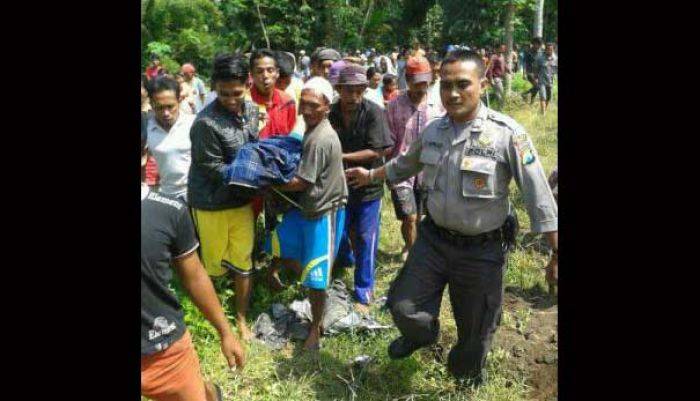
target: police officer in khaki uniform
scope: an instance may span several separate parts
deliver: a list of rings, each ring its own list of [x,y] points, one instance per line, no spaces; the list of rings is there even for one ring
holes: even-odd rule
[[[472,379],[477,384],[482,382],[484,365],[501,309],[503,294],[503,276],[506,257],[503,228],[509,212],[508,189],[510,181],[514,178],[523,195],[531,223],[532,231],[544,233],[554,252],[546,271],[549,282],[556,277],[558,246],[558,210],[536,151],[524,129],[508,116],[490,110],[479,101],[486,84],[483,61],[476,52],[458,50],[449,54],[442,62],[440,88],[442,101],[448,114],[430,123],[418,139],[411,144],[407,152],[377,169],[367,170],[359,167],[346,170],[349,185],[358,186],[387,179],[391,182],[400,182],[423,171],[424,187],[428,193],[426,218],[420,223],[419,234],[404,266],[391,286],[388,302],[395,323],[403,335],[388,346],[391,358],[405,358],[419,348],[436,342],[439,331],[439,309],[445,285],[449,285],[450,298],[458,330],[458,342],[449,353],[448,368],[458,378]]]

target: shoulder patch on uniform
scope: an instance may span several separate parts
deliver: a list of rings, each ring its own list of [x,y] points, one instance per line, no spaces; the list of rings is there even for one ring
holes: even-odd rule
[[[166,197],[154,192],[149,192],[148,199],[176,208],[179,211],[184,205],[183,203],[177,200]]]

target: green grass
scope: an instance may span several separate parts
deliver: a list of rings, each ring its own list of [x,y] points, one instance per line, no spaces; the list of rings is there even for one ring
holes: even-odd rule
[[[507,351],[498,347],[493,348],[488,358],[489,381],[479,389],[460,389],[449,375],[444,364],[436,360],[429,350],[421,350],[405,360],[390,361],[386,352],[387,344],[399,334],[395,328],[371,335],[345,334],[324,338],[322,350],[316,358],[297,351],[299,344],[292,344],[280,351],[270,351],[263,345],[254,342],[247,347],[248,364],[243,372],[234,374],[227,369],[215,332],[186,297],[181,297],[186,313],[186,320],[200,358],[203,374],[206,378],[222,385],[227,400],[238,399],[256,401],[358,400],[377,401],[408,400],[487,401],[529,400],[526,373],[505,368],[508,358],[513,358]],[[556,163],[557,151],[557,106],[553,103],[545,117],[538,115],[538,104],[530,106],[516,98],[504,107],[504,111],[525,127],[531,135],[547,175]],[[403,243],[387,190],[382,209],[382,224],[376,278],[376,296],[384,295],[400,266],[398,255]],[[527,246],[511,253],[505,284],[527,290],[546,287],[543,269],[548,257]],[[298,286],[273,295],[259,281],[255,286],[250,316],[250,323],[261,311],[266,311],[273,302],[287,302],[305,296]],[[447,350],[456,340],[456,330],[447,296],[441,312],[442,329],[440,342]],[[530,317],[529,309],[504,312],[503,325],[514,328],[516,324],[526,326]],[[523,228],[529,229],[529,221],[515,183],[511,192]],[[227,300],[233,295],[224,282],[216,282],[227,316],[234,318]],[[350,362],[353,358],[364,354],[375,359],[364,371],[352,370]],[[391,324],[391,316],[373,305],[372,312],[380,322]],[[345,274],[346,280],[351,284],[353,274]]]

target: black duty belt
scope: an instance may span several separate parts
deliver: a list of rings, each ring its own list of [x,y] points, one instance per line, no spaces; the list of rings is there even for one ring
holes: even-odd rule
[[[487,232],[472,236],[465,235],[458,232],[441,227],[436,224],[428,214],[425,219],[426,224],[436,232],[439,237],[452,243],[460,245],[465,245],[479,243],[484,243],[490,241],[501,241],[503,237],[502,234],[502,229],[500,228]]]

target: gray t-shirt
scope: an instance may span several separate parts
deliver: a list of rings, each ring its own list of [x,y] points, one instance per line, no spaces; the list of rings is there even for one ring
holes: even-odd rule
[[[348,191],[342,161],[342,148],[338,136],[326,118],[311,131],[305,134],[302,143],[302,156],[297,173],[299,177],[312,184],[308,189],[301,193],[300,200],[303,215],[308,218],[316,218],[332,208],[334,204],[340,202],[345,203],[348,196]]]

